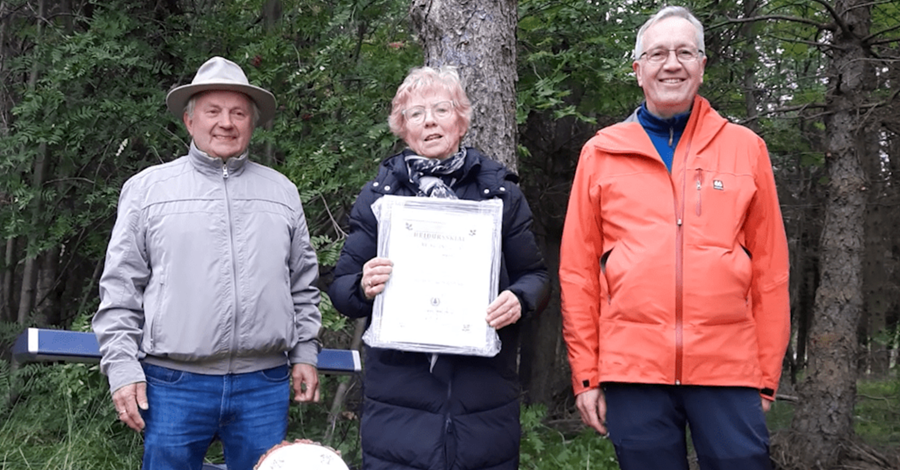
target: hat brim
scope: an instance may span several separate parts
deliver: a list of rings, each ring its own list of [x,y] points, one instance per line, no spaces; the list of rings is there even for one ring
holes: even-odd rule
[[[256,126],[261,126],[268,122],[274,117],[276,105],[275,97],[267,90],[250,85],[221,83],[206,83],[204,84],[189,84],[178,87],[170,91],[166,98],[167,109],[178,118],[182,118],[186,106],[191,97],[195,94],[210,90],[237,91],[245,94],[256,103],[260,115]]]

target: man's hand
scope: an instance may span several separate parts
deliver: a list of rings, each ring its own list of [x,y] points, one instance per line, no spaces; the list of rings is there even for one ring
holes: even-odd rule
[[[592,388],[576,396],[576,405],[580,413],[583,422],[594,429],[602,435],[606,435],[608,431],[605,426],[606,416],[606,407],[605,396],[600,388]]]
[[[309,364],[298,363],[293,365],[292,370],[292,383],[294,394],[294,401],[301,402],[318,402],[320,398],[318,384],[317,368]]]
[[[139,410],[147,410],[149,406],[146,394],[146,382],[138,382],[123,386],[116,390],[112,396],[115,408],[118,414],[118,419],[136,432],[140,432],[144,429],[145,425],[144,421],[141,416]]]
[[[516,322],[521,318],[521,306],[517,296],[507,289],[499,294],[497,298],[488,306],[486,319],[490,326],[498,330]]]
[[[761,397],[761,399],[762,409],[764,413],[768,413],[770,410],[772,402],[769,399]]]

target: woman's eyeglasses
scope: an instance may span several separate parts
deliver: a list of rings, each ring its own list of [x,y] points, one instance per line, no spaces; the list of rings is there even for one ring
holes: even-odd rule
[[[442,101],[431,106],[431,110],[432,116],[436,119],[444,119],[450,116],[453,111],[453,103],[450,101]],[[407,120],[413,123],[420,123],[424,121],[428,110],[425,106],[415,106],[410,108],[404,109],[403,114]]]

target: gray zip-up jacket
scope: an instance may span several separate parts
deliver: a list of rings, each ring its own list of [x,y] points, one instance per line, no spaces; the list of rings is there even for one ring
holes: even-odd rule
[[[199,151],[192,143],[188,154],[172,162],[148,168],[126,181],[120,194],[117,219],[109,242],[103,274],[99,283],[101,302],[92,324],[102,353],[101,371],[108,376],[111,391],[145,379],[140,361],[194,373],[219,374],[254,372],[287,363],[317,364],[317,335],[322,321],[319,310],[318,267],[297,188],[281,173],[248,160],[247,153],[224,161]]]

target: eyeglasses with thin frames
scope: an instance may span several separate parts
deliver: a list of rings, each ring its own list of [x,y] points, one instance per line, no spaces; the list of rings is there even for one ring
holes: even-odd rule
[[[682,63],[697,60],[703,56],[704,51],[686,47],[675,48],[677,49],[655,48],[644,52],[638,59],[645,59],[651,63],[661,63],[667,60],[671,52],[675,52],[676,59]]]
[[[444,119],[450,116],[452,113],[454,105],[452,101],[442,101],[432,105],[430,108],[432,115],[435,119]],[[428,110],[425,106],[416,106],[405,109],[402,113],[408,121],[418,124],[424,121]]]

